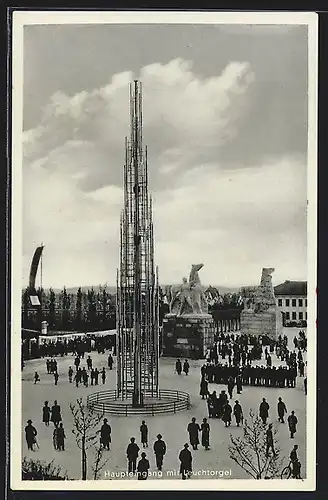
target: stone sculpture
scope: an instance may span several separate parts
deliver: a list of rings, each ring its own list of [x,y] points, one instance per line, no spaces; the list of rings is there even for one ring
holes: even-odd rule
[[[208,305],[204,293],[206,289],[201,283],[198,272],[203,266],[203,264],[192,264],[192,266],[189,277],[189,283],[186,278],[183,278],[183,283],[177,287],[171,287],[170,292],[171,297],[170,304],[170,313],[178,316],[187,315],[204,315],[208,314]]]

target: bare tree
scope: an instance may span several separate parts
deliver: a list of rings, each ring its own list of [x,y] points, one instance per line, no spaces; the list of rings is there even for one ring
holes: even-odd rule
[[[236,462],[244,471],[255,479],[270,479],[280,477],[284,459],[280,457],[280,451],[276,437],[276,430],[273,430],[274,454],[271,449],[267,455],[266,436],[266,427],[258,415],[257,416],[252,409],[249,412],[249,420],[245,420],[243,430],[243,437],[235,437],[230,434],[231,445],[229,446],[230,458]]]
[[[87,480],[87,451],[91,446],[95,446],[99,432],[96,428],[99,424],[103,417],[103,413],[97,413],[91,408],[84,404],[82,398],[78,398],[76,406],[75,404],[70,404],[70,408],[73,416],[74,428],[72,432],[75,436],[77,445],[81,451],[82,480]]]
[[[97,446],[95,451],[94,458],[94,462],[92,467],[93,475],[93,479],[95,480],[99,479],[99,475],[100,473],[103,469],[108,461],[108,459],[104,460],[103,459],[104,448],[100,445],[101,446]]]
[[[67,472],[63,472],[61,467],[55,465],[54,460],[49,463],[42,461],[38,460],[28,459],[25,456],[22,461],[22,480],[68,480]]]

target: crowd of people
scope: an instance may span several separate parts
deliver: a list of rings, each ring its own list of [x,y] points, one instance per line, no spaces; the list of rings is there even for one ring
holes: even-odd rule
[[[52,340],[44,340],[40,343],[36,342],[31,342],[31,358],[39,358],[60,356],[62,357],[70,354],[82,357],[83,358],[85,354],[95,351],[103,355],[107,349],[113,349],[115,355],[115,349],[116,337],[112,335],[97,336],[96,334],[81,334],[81,336],[77,338],[71,338],[68,334],[67,338]]]
[[[259,338],[240,335],[221,334],[218,340],[208,354],[207,361],[201,368],[200,396],[206,401],[208,414],[199,424],[194,416],[186,427],[190,443],[185,443],[178,456],[180,464],[180,473],[183,480],[191,477],[193,457],[189,448],[196,452],[200,443],[206,451],[210,450],[210,425],[207,419],[221,419],[226,427],[231,427],[233,418],[237,427],[243,424],[244,414],[241,397],[232,402],[235,389],[240,396],[244,385],[259,385],[269,387],[295,387],[296,376],[304,377],[305,363],[303,357],[307,345],[302,335],[294,341],[295,351],[289,351],[287,337],[279,337],[276,342],[265,337]],[[82,383],[86,388],[90,385],[106,384],[106,369],[94,367],[92,356],[80,347],[72,350],[74,360],[68,371],[68,382],[77,386]],[[137,475],[139,480],[149,477],[150,463],[145,450],[149,446],[148,427],[144,419],[140,426],[140,442],[143,449],[141,453],[135,437],[131,437],[126,452],[128,472]],[[61,409],[56,400],[51,407],[46,400],[42,409],[42,421],[47,428],[52,421],[53,425],[53,446],[56,451],[65,451],[66,436],[61,414]],[[266,430],[266,454],[275,453],[272,423],[268,423],[270,406],[264,397],[258,408],[258,413]],[[283,425],[287,421],[291,439],[294,439],[298,421],[293,409],[285,421],[288,411],[285,403],[280,396],[277,402],[278,421]],[[153,444],[153,451],[158,471],[162,470],[167,447],[162,435],[158,434],[157,439]],[[99,431],[101,447],[105,450],[110,450],[112,428],[105,417]],[[25,428],[26,441],[28,450],[34,450],[34,446],[38,447],[37,432],[30,418]],[[53,375],[56,386],[58,381],[58,361],[52,356],[46,359],[46,374]],[[299,478],[301,466],[297,456],[297,445],[295,445],[290,455],[293,477]],[[178,359],[175,364],[175,372],[180,376],[183,372],[187,377],[191,368],[188,361]],[[216,391],[209,392],[209,383],[226,384],[228,390],[222,390],[218,396]],[[277,367],[273,366],[272,360],[273,354],[285,365]],[[114,360],[110,351],[107,360],[107,366],[112,371]],[[267,366],[251,364],[255,361],[261,361],[264,357]],[[40,375],[35,371],[34,383],[40,382]],[[87,366],[81,366],[84,361]]]

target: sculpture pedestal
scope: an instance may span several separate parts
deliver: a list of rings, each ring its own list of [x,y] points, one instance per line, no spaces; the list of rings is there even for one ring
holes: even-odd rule
[[[240,329],[242,334],[259,336],[260,335],[266,335],[275,338],[277,334],[277,313],[274,307],[266,311],[256,313],[252,310],[246,309],[241,312],[240,323]]]
[[[213,317],[209,314],[205,314],[197,315],[193,314],[177,316],[174,314],[167,314],[163,320],[162,341],[162,356],[179,357],[197,359],[205,358],[207,351],[214,344],[214,335],[215,331]]]

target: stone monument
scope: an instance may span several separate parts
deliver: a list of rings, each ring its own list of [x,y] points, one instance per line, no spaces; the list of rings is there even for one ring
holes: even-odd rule
[[[165,315],[163,323],[162,354],[169,356],[196,358],[204,358],[208,349],[214,343],[214,322],[212,317],[208,312],[208,306],[205,294],[206,287],[202,286],[198,273],[204,264],[193,264],[189,276],[189,281],[184,277],[181,285],[175,286],[171,286],[168,291],[170,312]]]
[[[273,337],[277,335],[278,314],[272,281],[272,273],[274,272],[274,268],[263,268],[261,277],[260,286],[256,287],[252,289],[252,297],[247,299],[244,301],[245,307],[241,314],[241,334],[260,335],[267,335]]]

